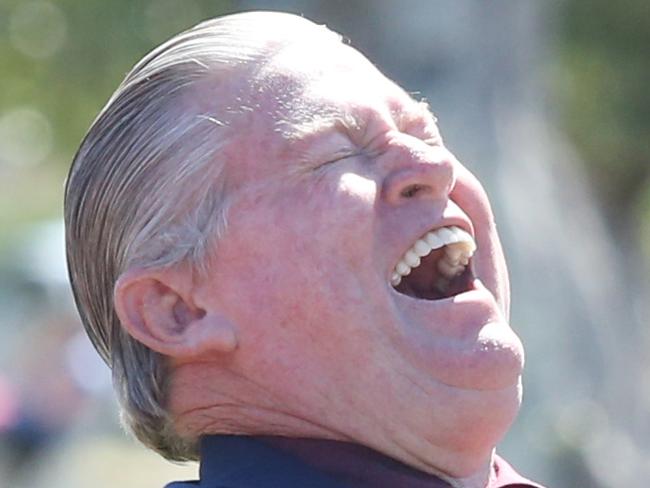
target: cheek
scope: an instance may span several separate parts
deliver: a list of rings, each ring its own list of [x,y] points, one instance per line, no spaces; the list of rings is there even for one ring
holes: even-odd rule
[[[340,322],[343,314],[352,320],[369,306],[366,294],[369,278],[373,275],[371,250],[374,243],[373,205],[376,187],[375,183],[352,173],[345,173],[336,178],[330,178],[313,187],[302,186],[270,199],[253,198],[233,209],[229,219],[230,225],[218,254],[223,265],[224,281],[224,302],[247,321],[262,319],[275,327],[288,328],[295,324],[301,324],[307,333],[320,326]]]
[[[375,245],[376,231],[375,210],[377,194],[377,184],[374,180],[353,172],[342,172],[331,175],[324,198],[313,198],[312,216],[316,219],[319,230],[319,239],[324,239],[329,249],[341,259],[349,269],[360,272],[359,266],[371,258],[371,251]]]
[[[326,274],[330,271],[347,272],[353,269],[358,270],[360,264],[370,257],[370,251],[374,245],[376,223],[374,217],[377,189],[377,182],[356,173],[332,170],[309,182],[296,185],[288,192],[281,195],[269,205],[272,227],[269,231],[285,244],[291,252],[292,260],[309,263],[312,270]]]
[[[365,208],[372,207],[375,202],[377,194],[377,183],[373,180],[353,172],[346,172],[339,175],[336,185],[336,192],[339,198],[348,202],[354,207]]]

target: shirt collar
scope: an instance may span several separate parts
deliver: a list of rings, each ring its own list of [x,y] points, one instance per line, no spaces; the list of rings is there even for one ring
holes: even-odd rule
[[[351,478],[350,473],[369,474],[372,470],[386,473],[391,476],[399,476],[401,471],[411,471],[419,479],[412,485],[430,488],[449,488],[450,484],[433,476],[427,475],[368,448],[344,442],[327,440],[215,435],[201,437],[200,488],[223,486],[242,488],[252,488],[308,486],[314,488],[353,488],[364,484],[363,480]],[[509,464],[496,455],[494,465],[496,476],[489,488],[544,488],[519,475]],[[325,470],[320,466],[277,446],[297,447],[300,452],[302,447],[333,460],[335,468],[337,457],[345,461],[347,471]],[[385,486],[396,486],[389,482]]]
[[[283,486],[289,487],[308,486],[315,488],[348,488],[346,484],[315,469],[293,456],[270,446],[255,437],[218,435],[220,436],[202,436],[201,443],[200,488],[208,488],[222,486],[267,488]]]

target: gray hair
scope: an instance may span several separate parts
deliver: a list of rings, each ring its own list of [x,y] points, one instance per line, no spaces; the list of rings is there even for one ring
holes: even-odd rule
[[[120,324],[113,305],[113,290],[120,275],[132,268],[162,268],[187,263],[194,272],[206,272],[207,250],[211,249],[224,229],[227,206],[221,152],[228,140],[228,116],[190,102],[201,84],[227,80],[247,67],[252,72],[282,46],[309,37],[333,37],[339,42],[339,36],[302,18],[287,14],[264,12],[247,12],[206,21],[176,36],[147,55],[131,70],[90,127],[74,159],[65,187],[65,214],[67,257],[71,284],[83,324],[94,346],[111,369],[124,423],[143,443],[172,460],[196,459],[196,439],[183,439],[174,432],[172,419],[166,409],[170,369],[165,357],[132,338]]]

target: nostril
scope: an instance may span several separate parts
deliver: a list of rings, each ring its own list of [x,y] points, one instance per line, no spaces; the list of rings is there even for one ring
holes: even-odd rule
[[[422,185],[418,184],[411,184],[404,188],[400,193],[401,196],[405,198],[412,198],[416,196],[417,194],[422,192],[426,190],[426,187]]]
[[[455,178],[454,168],[450,158],[432,158],[418,160],[396,158],[395,168],[390,168],[382,184],[382,194],[389,203],[397,205],[408,202],[423,199],[435,200],[448,198],[450,192],[454,184]]]

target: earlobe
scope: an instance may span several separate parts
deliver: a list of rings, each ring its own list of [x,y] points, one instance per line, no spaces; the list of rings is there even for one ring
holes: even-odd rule
[[[237,348],[236,326],[226,317],[215,311],[207,311],[193,304],[192,289],[186,277],[179,272],[170,271],[132,270],[121,276],[116,284],[114,292],[114,304],[120,322],[130,335],[153,350],[165,355],[182,360],[210,355],[230,353]]]

